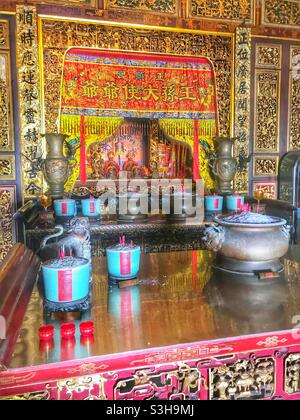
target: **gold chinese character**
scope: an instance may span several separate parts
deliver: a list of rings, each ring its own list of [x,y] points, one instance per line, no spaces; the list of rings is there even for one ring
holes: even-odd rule
[[[176,87],[174,84],[170,84],[172,85],[167,85],[163,90],[163,95],[164,101],[168,101],[173,102],[177,99],[178,99]]]
[[[118,98],[119,92],[120,89],[118,88],[114,82],[106,82],[106,87],[104,87],[104,97],[106,98],[110,98],[108,99],[113,100],[117,98]]]
[[[126,100],[140,100],[142,99],[140,95],[138,95],[138,91],[142,89],[140,88],[138,88],[134,85],[126,85],[124,86],[125,96]]]
[[[89,98],[93,98],[97,96],[97,87],[94,83],[90,82],[86,82],[84,86],[84,95]]]
[[[184,86],[180,87],[180,95],[179,100],[188,100],[195,101],[198,99],[194,96],[193,95],[193,86]]]
[[[158,95],[157,97],[158,89],[152,87],[152,85],[148,85],[150,86],[144,89],[147,93],[142,99],[145,101],[150,100],[148,99],[152,98],[156,101],[160,100]]]

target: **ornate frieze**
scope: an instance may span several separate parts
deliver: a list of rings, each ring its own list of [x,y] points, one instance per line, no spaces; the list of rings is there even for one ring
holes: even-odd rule
[[[254,8],[254,4],[253,0],[209,0],[211,1],[203,0],[189,0],[189,13],[190,17],[196,18],[207,19],[213,19],[235,21],[241,21],[252,22],[253,18]]]
[[[0,20],[0,49],[9,49],[9,22],[4,20]]]
[[[17,6],[16,23],[17,21],[17,58],[19,93],[20,123],[21,150],[22,156],[23,189],[25,198],[34,197],[42,192],[42,173],[38,171],[37,165],[37,161],[42,155],[42,144],[40,135],[41,125],[41,118],[39,89],[40,85],[39,72],[38,47],[37,14],[36,8],[32,6]]]
[[[72,46],[107,49],[111,50],[140,51],[155,53],[196,56],[205,56],[212,60],[216,74],[219,111],[219,121],[220,135],[229,137],[231,126],[231,112],[232,96],[231,92],[233,64],[233,39],[231,35],[227,36],[212,35],[205,33],[192,33],[176,31],[154,30],[143,28],[126,27],[82,22],[56,21],[44,18],[42,22],[44,57],[44,86],[46,131],[51,132],[56,131],[59,113],[61,79],[64,56],[67,48]]]
[[[281,67],[282,51],[282,46],[278,44],[257,44],[256,47],[256,67],[269,68],[280,69]]]
[[[257,69],[255,76],[255,85],[256,89],[255,96],[255,113],[254,136],[254,149],[256,153],[265,153],[263,152],[275,153],[279,152],[280,120],[280,90],[281,76],[280,71]]]
[[[0,119],[1,123],[0,128],[0,152],[6,152],[15,150],[14,149],[13,118],[12,113],[12,95],[10,75],[10,56],[8,51],[0,51]]]
[[[0,158],[0,180],[14,180],[16,179],[15,168],[15,156],[13,155],[1,155]]]
[[[300,120],[299,116],[300,112],[300,46],[291,46],[290,63],[290,77],[289,108],[289,134],[288,136],[289,140],[288,149],[291,151],[300,149]]]
[[[277,199],[277,182],[254,182],[253,185],[253,193],[255,193],[257,191],[262,191],[264,195],[265,198],[276,199]]]
[[[234,152],[235,156],[248,157],[250,150],[250,108],[251,92],[250,88],[251,78],[251,33],[250,29],[244,28],[238,28],[236,34],[236,45],[235,68],[235,136],[237,139]],[[235,181],[235,190],[247,193],[249,190],[249,164],[248,167],[237,174]]]
[[[134,11],[145,12],[152,12],[166,14],[170,14],[174,15],[178,13],[178,0],[119,0],[107,0],[107,5],[108,9],[129,9]]]
[[[254,161],[254,177],[265,177],[274,176],[274,177],[278,175],[278,169],[279,159],[276,155],[275,157],[271,156],[255,156]]]
[[[300,26],[300,4],[299,0],[263,0],[262,16],[262,20],[264,25],[273,26],[282,26],[295,27]]]
[[[294,353],[296,354],[291,354],[286,358],[285,365],[285,392],[289,394],[293,394],[298,393],[300,392],[300,353]]]
[[[15,186],[0,186],[0,262],[4,259],[8,252],[15,242],[16,238],[15,224],[12,219],[13,215],[16,210],[16,190]]]
[[[275,391],[275,363],[273,358],[260,358],[255,360],[242,360],[235,363],[210,370],[210,400],[247,400],[269,398],[273,396]]]

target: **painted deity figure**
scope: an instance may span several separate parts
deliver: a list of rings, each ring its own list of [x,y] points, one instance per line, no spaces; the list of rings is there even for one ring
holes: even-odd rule
[[[115,156],[113,152],[109,152],[108,155],[108,160],[105,165],[104,171],[105,175],[106,178],[111,179],[116,179],[118,176],[120,171],[120,167],[119,166],[114,160]]]
[[[133,175],[133,170],[136,166],[137,168],[137,164],[134,159],[135,159],[135,154],[133,150],[130,150],[127,155],[127,159],[124,163],[123,168],[123,170],[129,173],[129,176]]]

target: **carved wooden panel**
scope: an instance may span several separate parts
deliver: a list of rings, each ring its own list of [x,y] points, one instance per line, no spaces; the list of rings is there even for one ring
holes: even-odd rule
[[[273,358],[259,358],[255,360],[242,360],[230,365],[225,365],[221,367],[210,370],[210,400],[248,400],[268,398],[273,397],[275,390],[275,362]]]
[[[300,150],[300,46],[292,46],[290,53],[290,77],[289,100],[289,121],[288,146],[288,150]]]
[[[253,193],[257,191],[261,191],[264,193],[264,197],[267,198],[273,199],[277,199],[277,182],[266,182],[260,181],[262,182],[254,182],[253,185]]]
[[[16,210],[16,186],[5,186],[1,185],[0,188],[0,262],[4,259],[10,249],[16,241],[16,237],[15,224],[12,219],[13,215]]]
[[[276,157],[270,156],[255,156],[254,159],[254,177],[263,177],[274,176],[274,177],[278,175],[278,171],[279,157],[275,156]]]
[[[280,120],[280,95],[281,73],[275,70],[268,70],[258,69],[255,74],[255,113],[254,136],[254,149],[256,153],[266,152],[273,153],[279,152]]]
[[[159,0],[161,1],[155,0],[107,0],[107,5],[108,9],[130,9],[131,11],[144,12],[150,12],[175,15],[178,14],[179,6],[179,0]]]
[[[51,132],[56,131],[59,112],[61,80],[64,56],[67,48],[71,46],[121,50],[140,51],[168,54],[198,56],[205,56],[212,60],[216,73],[219,110],[219,117],[220,135],[229,136],[231,129],[232,80],[233,62],[233,35],[221,36],[205,33],[192,33],[176,31],[154,30],[143,28],[113,26],[108,24],[100,24],[82,22],[58,21],[51,20],[44,18],[42,22],[43,43],[44,51],[44,86],[46,130]]]
[[[300,353],[294,353],[296,354],[291,354],[286,358],[285,363],[285,390],[288,394],[292,394],[299,393],[300,391]],[[298,271],[297,276],[299,276],[299,272]]]
[[[0,129],[0,152],[6,152],[14,150],[14,140],[13,123],[12,102],[12,98],[10,60],[10,55],[9,51],[0,50],[0,122],[1,120]]]
[[[0,20],[0,49],[9,49],[9,22],[4,20]]]
[[[15,160],[15,156],[6,154],[7,155],[0,155],[0,180],[14,180],[16,179]]]
[[[270,26],[279,26],[295,27],[300,26],[300,4],[298,0],[263,0],[262,15],[262,24]]]
[[[278,44],[257,44],[256,47],[256,67],[281,69],[282,51],[282,46]]]
[[[235,21],[243,21],[252,22],[254,13],[254,5],[255,1],[251,0],[220,0],[216,1],[212,0],[211,1],[203,0],[189,0],[189,13],[190,17],[196,18],[207,19],[213,19]]]

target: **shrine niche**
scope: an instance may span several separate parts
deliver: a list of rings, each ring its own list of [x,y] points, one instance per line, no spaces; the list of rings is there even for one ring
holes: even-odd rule
[[[117,179],[121,171],[126,171],[129,178],[203,178],[209,188],[214,183],[209,174],[207,156],[213,149],[213,138],[217,133],[217,112],[215,79],[212,63],[206,58],[179,57],[175,56],[117,52],[73,48],[67,53],[64,64],[61,99],[60,132],[69,135],[69,143],[75,152],[77,164],[66,186],[68,192],[82,186],[106,178]]]

